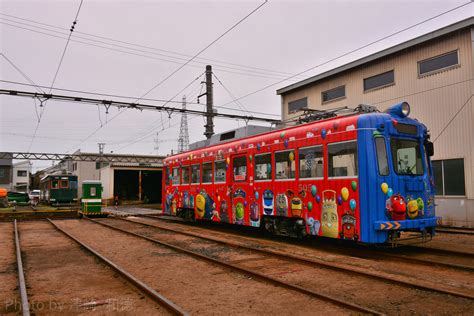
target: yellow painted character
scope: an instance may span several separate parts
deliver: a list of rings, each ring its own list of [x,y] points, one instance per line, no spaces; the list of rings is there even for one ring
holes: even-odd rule
[[[323,192],[323,197],[325,196],[325,192],[333,193],[333,197],[327,199],[325,198],[323,199],[322,208],[321,222],[322,230],[322,236],[334,238],[338,238],[339,233],[338,224],[339,220],[337,210],[337,205],[335,197],[335,191],[328,190]]]
[[[197,194],[196,197],[195,201],[196,211],[197,218],[203,218],[203,217],[205,213],[205,199],[203,195],[201,194]]]
[[[176,215],[177,206],[177,202],[176,199],[173,199],[171,205],[171,210],[173,215]]]
[[[407,204],[407,209],[408,217],[412,219],[416,218],[418,215],[419,207],[418,209],[418,204],[417,200],[410,200]]]

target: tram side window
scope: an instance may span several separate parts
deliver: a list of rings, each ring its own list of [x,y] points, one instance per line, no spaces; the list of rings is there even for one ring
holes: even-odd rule
[[[56,189],[59,188],[59,184],[57,180],[53,180],[51,185],[52,189]]]
[[[239,182],[244,181],[246,180],[247,170],[247,164],[245,155],[240,157],[237,157],[233,159],[233,167],[234,181]]]
[[[73,189],[77,189],[78,187],[77,181],[70,181],[70,188]]]
[[[203,169],[202,182],[205,183],[212,183],[212,163],[210,162],[206,163],[203,163],[202,165]]]
[[[389,174],[389,168],[387,154],[385,142],[385,138],[383,137],[376,137],[375,139],[376,151],[379,175],[384,176],[390,175]]]
[[[359,175],[358,174],[357,143],[354,141],[349,142],[344,142],[338,143],[328,144],[327,148],[328,152],[328,173],[329,177],[351,177]]]
[[[296,164],[294,159],[295,155],[293,149],[288,151],[276,152],[275,155],[275,179],[279,180],[280,179],[294,179],[295,177]]]
[[[190,170],[189,166],[185,166],[187,167],[182,167],[182,184],[189,184],[190,182]]]
[[[172,171],[172,184],[175,185],[179,185],[180,181],[179,168],[173,168]]]
[[[192,183],[197,184],[201,183],[200,182],[200,165],[193,165],[192,168]]]
[[[214,173],[215,183],[221,182],[226,182],[226,162],[223,160],[219,161],[215,161],[214,169]]]
[[[267,154],[255,155],[255,180],[270,180],[271,178],[271,155],[272,154],[268,153]]]
[[[324,177],[324,165],[323,150],[323,146],[317,146],[304,148],[299,149],[299,178],[320,178]]]

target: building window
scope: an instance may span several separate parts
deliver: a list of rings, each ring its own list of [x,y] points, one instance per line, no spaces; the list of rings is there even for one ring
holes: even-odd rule
[[[275,180],[291,179],[295,179],[295,172],[296,168],[295,163],[295,155],[293,150],[277,152],[275,154]]]
[[[189,166],[185,166],[187,167],[182,167],[182,184],[189,184],[190,182],[190,170]]]
[[[255,180],[271,180],[271,155],[272,154],[268,153],[267,154],[255,155]]]
[[[97,191],[96,193],[96,187],[91,187],[90,190],[90,196],[92,197],[96,196]]]
[[[357,144],[354,140],[349,142],[345,142],[339,143],[328,144],[327,148],[328,152],[328,173],[329,177],[354,177],[358,175]]]
[[[25,170],[18,170],[17,172],[17,176],[20,177],[26,177],[27,175],[27,171]]]
[[[204,183],[212,183],[212,163],[210,162],[206,163],[203,163],[202,166],[203,170],[202,181]]]
[[[227,170],[226,166],[226,162],[223,160],[219,161],[215,161],[214,171],[215,175],[214,174],[215,182],[216,183],[221,183],[226,182],[226,170]]]
[[[465,186],[464,163],[464,159],[456,159],[440,160],[432,161],[434,177],[436,195],[451,196],[465,196]]]
[[[328,102],[334,100],[340,99],[345,97],[345,86],[340,86],[333,89],[322,92],[322,103]]]
[[[314,147],[301,148],[299,151],[299,178],[320,178],[324,177],[324,167],[323,150],[323,146],[316,146]]]
[[[455,66],[459,65],[458,52],[457,50],[438,56],[434,57],[418,62],[418,71],[420,76],[428,74],[446,69]]]
[[[197,184],[201,183],[200,182],[200,165],[193,165],[192,168],[192,183]]]
[[[0,178],[6,177],[5,176],[5,169],[1,168],[0,169]]]
[[[385,137],[375,137],[375,142],[377,158],[378,169],[379,175],[384,176],[390,175],[389,174],[389,169],[387,153],[385,141]]]
[[[179,168],[173,168],[172,171],[172,184],[175,185],[179,185],[180,183],[180,181]]]
[[[240,156],[242,157],[237,157],[233,159],[233,167],[234,181],[239,182],[245,181],[247,172],[246,157],[244,156]]]
[[[383,87],[394,84],[394,71],[392,70],[387,72],[370,77],[363,80],[364,90],[364,92],[375,89]]]
[[[291,114],[302,110],[308,108],[307,97],[301,99],[289,102],[288,103],[288,114]]]

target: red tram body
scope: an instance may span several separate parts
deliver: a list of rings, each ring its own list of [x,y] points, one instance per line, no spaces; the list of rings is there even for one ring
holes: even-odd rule
[[[402,229],[433,234],[436,221],[434,214],[434,192],[430,160],[425,148],[429,142],[425,125],[402,114],[401,109],[409,104],[401,103],[388,113],[358,114],[327,119],[218,144],[167,157],[165,161],[163,207],[166,214],[177,215],[188,219],[205,220],[258,227],[280,234],[301,236],[306,234],[374,243],[386,242]],[[416,216],[402,220],[390,218],[389,208],[394,208],[390,201],[393,191],[409,200],[418,200]],[[412,161],[401,161],[399,156]]]

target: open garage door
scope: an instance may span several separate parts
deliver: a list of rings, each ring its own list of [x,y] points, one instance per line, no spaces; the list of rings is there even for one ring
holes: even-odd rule
[[[114,170],[114,196],[118,196],[120,201],[134,201],[148,203],[160,203],[162,194],[162,170]]]

